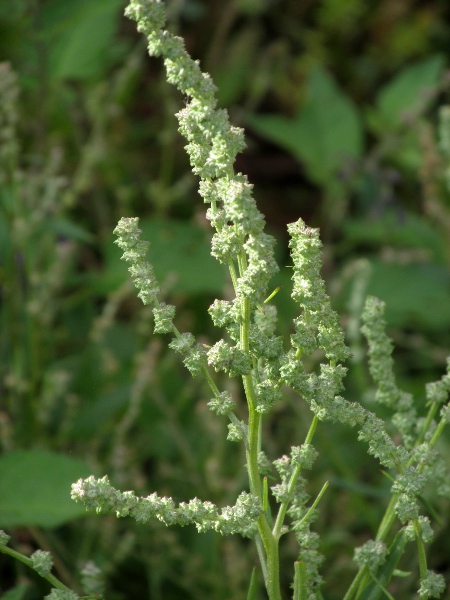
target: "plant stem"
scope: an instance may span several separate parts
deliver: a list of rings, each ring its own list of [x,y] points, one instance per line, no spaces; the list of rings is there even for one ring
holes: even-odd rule
[[[256,398],[252,372],[243,376],[243,384],[248,406],[248,433],[246,451],[247,468],[251,493],[260,499],[261,508],[263,506],[263,500],[258,463],[259,439],[261,416],[256,410]],[[259,532],[266,556],[266,563],[262,562],[263,573],[266,569],[265,580],[267,592],[270,600],[281,600],[279,577],[279,565],[278,544],[271,530],[266,514],[262,511],[257,523]],[[249,353],[249,343],[251,308],[250,299],[242,298],[241,303],[240,346],[243,351]],[[241,252],[239,256],[239,273],[243,274],[247,266],[245,253]],[[233,284],[236,281],[234,273]]]
[[[288,486],[288,499],[281,503],[273,531],[275,539],[279,540],[287,509],[294,490],[295,485],[301,472],[301,466],[297,465],[292,474]],[[310,444],[313,438],[317,426],[319,422],[317,416],[314,416],[305,440],[305,444]]]
[[[18,560],[30,568],[34,570],[33,563],[31,559],[16,551],[4,545],[0,545],[0,552],[8,555]],[[69,588],[53,575],[50,573],[46,575],[40,575],[45,579],[54,587],[60,590],[69,590]]]
[[[426,577],[427,571],[427,561],[426,554],[421,532],[421,528],[418,519],[413,519],[413,524],[416,537],[418,552],[419,564],[420,578],[423,579]]]
[[[305,564],[301,561],[296,561],[294,564],[295,573],[294,582],[293,600],[307,600],[307,589],[306,585],[307,575],[306,568]]]
[[[248,439],[246,451],[247,465],[251,493],[259,498],[262,506],[263,501],[258,464],[259,432],[259,428],[261,416],[255,409],[255,395],[252,374],[250,373],[243,377],[244,388],[247,399],[249,413],[248,424]],[[278,545],[269,525],[266,514],[262,512],[258,520],[258,529],[265,551],[267,562],[267,570],[266,587],[270,600],[281,600],[279,581],[279,568]],[[243,334],[240,338],[248,343],[248,335]],[[245,299],[244,303],[249,305],[249,301]]]

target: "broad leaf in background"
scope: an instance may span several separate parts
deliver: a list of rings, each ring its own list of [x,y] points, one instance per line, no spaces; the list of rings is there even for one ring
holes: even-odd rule
[[[400,215],[396,215],[393,211],[386,211],[380,218],[358,219],[346,218],[342,225],[345,241],[348,249],[357,254],[361,251],[357,247],[361,245],[377,248],[384,246],[389,246],[402,249],[423,249],[425,257],[442,264],[445,260],[446,247],[443,239],[436,234],[436,230],[430,223],[411,212],[404,212]]]
[[[143,233],[143,238],[152,242],[147,254],[148,260],[153,264],[157,278],[161,284],[169,278],[174,279],[172,288],[178,292],[194,294],[209,293],[222,293],[226,280],[226,274],[224,269],[210,254],[210,242],[206,231],[197,225],[180,221],[161,219],[140,219],[139,226]],[[120,258],[123,252],[114,244],[112,236],[105,250],[106,269],[102,276],[96,276],[92,283],[100,293],[108,293],[127,280],[128,274],[126,268]]]
[[[372,258],[367,260],[367,284],[364,280],[364,295],[370,295],[375,296],[386,303],[385,317],[389,327],[413,330],[423,333],[447,333],[450,327],[450,276],[447,267],[431,263],[414,261],[405,264]],[[348,307],[352,292],[356,289],[352,286],[357,285],[358,279],[348,279],[343,287],[341,301]],[[400,260],[408,254],[406,250],[404,255],[400,256]],[[359,271],[357,277],[361,276]]]
[[[360,116],[354,104],[337,86],[334,80],[325,70],[317,68],[310,76],[307,86],[307,101],[300,108],[295,118],[291,119],[280,115],[261,115],[251,117],[248,122],[253,129],[290,152],[304,164],[310,177],[318,183],[327,184],[327,180],[334,175],[349,161],[360,157],[363,149],[363,135]]]
[[[125,0],[79,0],[75,2],[69,2],[65,0],[52,0],[44,5],[41,10],[42,26],[41,34],[43,39],[48,45],[49,54],[48,61],[49,74],[52,79],[82,79],[99,76],[102,70],[110,66],[111,49],[115,51],[117,47],[112,41],[118,27],[121,10],[125,5]]]
[[[104,431],[112,431],[114,426],[114,422],[110,423],[110,419],[116,415],[119,411],[123,411],[130,401],[130,385],[121,385],[120,387],[108,390],[95,396],[91,401],[83,405],[73,421],[70,433],[74,439],[88,439],[96,434],[101,426]]]
[[[83,507],[72,501],[70,496],[71,484],[80,478],[89,476],[92,472],[84,462],[64,455],[42,450],[27,450],[10,452],[0,457],[0,528],[23,526],[55,527],[79,517],[85,516],[86,512]]]
[[[235,35],[228,51],[225,56],[220,56],[220,62],[215,77],[218,87],[218,100],[221,106],[226,107],[237,101],[249,84],[250,72],[254,78],[255,65],[257,62],[257,50],[259,41],[259,29],[256,27],[246,27],[243,31]]]
[[[366,220],[346,219],[342,224],[348,251],[360,254],[363,246],[365,254],[369,249],[378,250],[383,247],[392,249],[392,256],[390,260],[369,257],[371,268],[367,294],[376,296],[386,302],[386,317],[390,326],[401,327],[416,327],[434,330],[450,327],[450,275],[445,263],[446,248],[443,238],[436,235],[435,229],[426,221],[411,213],[405,212],[400,216],[388,210],[381,218]]]
[[[386,302],[386,319],[390,326],[399,327],[425,328],[431,330],[448,329],[450,325],[450,275],[446,267],[428,263],[399,264],[373,260],[371,264],[371,273],[366,294],[375,296]]]
[[[86,243],[91,243],[96,239],[93,235],[83,227],[65,218],[51,217],[43,224],[43,230],[47,229],[53,231],[62,238],[67,238]]]
[[[376,103],[378,117],[382,124],[397,127],[404,123],[408,115],[414,115],[426,109],[431,101],[429,90],[438,84],[446,61],[442,55],[437,55],[420,61],[404,69],[379,91]]]
[[[25,583],[21,583],[1,595],[1,600],[22,600],[26,595],[30,586]]]

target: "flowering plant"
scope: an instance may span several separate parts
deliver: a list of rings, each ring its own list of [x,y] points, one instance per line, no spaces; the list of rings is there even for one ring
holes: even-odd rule
[[[328,483],[312,501],[307,493],[304,472],[311,469],[318,454],[313,444],[315,431],[321,422],[341,423],[358,429],[358,438],[386,469],[391,469],[392,496],[375,538],[354,551],[358,571],[344,599],[391,597],[386,588],[396,573],[398,563],[408,541],[414,541],[419,554],[420,598],[440,597],[445,587],[443,577],[428,569],[425,548],[433,534],[428,516],[421,516],[419,500],[428,480],[433,480],[439,494],[449,495],[450,487],[435,445],[450,417],[447,399],[450,389],[450,366],[441,380],[427,386],[428,415],[419,421],[412,397],[398,389],[393,372],[392,345],[385,333],[384,303],[370,296],[365,305],[362,330],[369,344],[370,371],[377,386],[376,401],[391,409],[400,442],[394,443],[383,420],[360,404],[347,401],[340,395],[346,370],[343,364],[349,355],[337,314],[333,311],[321,274],[321,244],[318,231],[307,227],[301,219],[288,226],[293,267],[293,297],[299,308],[299,316],[295,319],[288,349],[276,332],[276,309],[271,303],[260,309],[270,291],[270,280],[278,268],[274,258],[274,239],[264,232],[264,220],[252,196],[252,187],[244,174],[234,172],[235,157],[244,147],[243,130],[230,125],[226,110],[216,108],[215,87],[211,79],[186,52],[183,40],[165,30],[166,15],[164,3],[157,0],[131,0],[126,12],[146,37],[150,55],[163,57],[168,79],[188,98],[187,106],[178,113],[179,129],[186,138],[192,170],[200,179],[199,192],[208,206],[207,217],[214,229],[211,254],[228,268],[235,293],[234,300],[216,299],[208,311],[215,326],[224,329],[224,338],[210,347],[199,344],[192,333],[180,332],[174,323],[175,307],[159,301],[159,287],[152,265],[146,261],[147,242],[141,240],[137,218],[122,218],[114,231],[142,303],[153,306],[155,332],[173,336],[169,346],[183,357],[183,363],[194,377],[204,376],[211,390],[210,410],[229,420],[228,439],[245,445],[249,490],[241,493],[233,507],[218,508],[213,503],[196,498],[178,505],[169,497],[160,497],[155,493],[143,498],[113,488],[107,478],[78,480],[72,487],[72,498],[99,513],[110,512],[145,522],[155,517],[167,525],[195,525],[200,533],[212,529],[224,535],[237,533],[254,539],[269,600],[281,600],[279,545],[282,536],[292,532],[298,543],[298,559],[293,566],[293,600],[322,599],[321,555],[318,536],[313,530],[319,503]],[[263,450],[262,423],[283,395],[283,385],[292,388],[311,409],[311,420],[305,441],[271,463]],[[235,412],[236,400],[228,390],[219,390],[213,370],[241,380],[247,404],[247,419],[241,421]],[[308,371],[304,358],[319,350],[324,357],[318,373]],[[268,478],[274,466],[279,481],[269,489]],[[248,598],[256,598],[256,582],[252,576]],[[396,521],[402,525],[394,536],[393,528]]]

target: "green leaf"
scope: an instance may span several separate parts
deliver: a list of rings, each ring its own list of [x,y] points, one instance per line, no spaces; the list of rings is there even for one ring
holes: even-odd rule
[[[26,583],[21,583],[4,593],[1,597],[1,600],[22,600],[26,595],[27,591],[29,587]]]
[[[293,600],[307,600],[308,595],[307,582],[307,572],[305,563],[302,561],[296,561],[294,564],[295,573],[294,577],[294,581]]]
[[[404,327],[409,326],[415,327],[420,326],[437,330],[450,327],[450,275],[447,269],[439,265],[427,263],[418,263],[405,265],[378,261],[371,261],[372,270],[370,280],[368,285],[367,294],[376,296],[386,302],[386,319],[390,326]]]
[[[256,600],[258,587],[258,573],[255,567],[254,567],[252,571],[249,587],[247,595],[247,600]]]
[[[409,114],[416,114],[418,110],[425,109],[430,104],[427,95],[429,89],[438,84],[445,62],[443,55],[436,55],[419,62],[402,70],[399,74],[381,89],[376,102],[379,114],[383,122],[392,126],[399,126]]]
[[[397,569],[395,569],[393,573],[394,576],[397,577],[402,578],[406,578],[411,577],[412,573],[412,571],[405,571]]]
[[[399,217],[392,211],[384,213],[382,217],[375,219],[356,219],[346,218],[342,224],[346,241],[365,245],[384,246],[388,245],[398,248],[424,248],[435,260],[440,261],[445,259],[445,247],[444,240],[436,235],[436,230],[426,221],[415,214],[406,212]]]
[[[238,101],[239,97],[248,86],[251,81],[254,87],[257,83],[253,80],[254,66],[257,61],[256,55],[259,41],[259,32],[257,28],[251,28],[247,27],[228,41],[229,49],[225,55],[221,57],[220,64],[217,73],[215,73],[215,82],[218,88],[218,100],[221,106],[229,106]]]
[[[46,223],[46,227],[56,233],[57,235],[73,239],[81,242],[90,243],[94,241],[94,236],[84,228],[64,218],[52,218]]]
[[[407,541],[406,536],[403,531],[399,531],[396,535],[389,551],[388,560],[377,570],[376,577],[381,586],[386,587],[389,583],[394,575],[398,563],[404,552]],[[358,595],[359,600],[377,600],[384,595],[383,589],[375,581],[371,581],[367,586],[359,596]]]
[[[327,72],[321,69],[317,69],[311,74],[307,87],[308,100],[299,110],[295,118],[291,119],[278,115],[261,115],[250,118],[248,124],[261,134],[283,147],[305,164],[311,178],[320,183],[327,183],[328,178],[344,166],[347,161],[361,156],[363,147],[363,137],[360,116],[357,109],[351,100],[340,91],[333,79]]]
[[[72,501],[70,496],[71,484],[81,477],[86,477],[90,475],[90,469],[84,462],[64,455],[42,450],[26,450],[10,452],[0,457],[0,528],[23,526],[55,527],[86,514],[84,508]]]
[[[53,0],[44,6],[42,13],[43,26],[41,32],[43,40],[48,43],[49,51],[49,72],[52,79],[81,79],[98,76],[101,71],[110,64],[111,49],[114,48],[112,41],[119,22],[120,9],[124,6],[123,0],[80,0],[76,2],[64,0]]]
[[[332,486],[343,489],[362,496],[368,498],[382,499],[384,500],[390,496],[390,492],[385,488],[379,485],[378,486],[362,483],[359,481],[354,481],[340,477],[331,477],[330,482]]]
[[[109,389],[98,396],[81,408],[79,412],[73,421],[70,434],[73,438],[80,439],[88,439],[101,429],[103,433],[111,429],[110,420],[120,411],[124,410],[130,400],[130,385],[123,385],[113,389]]]
[[[7,21],[13,21],[21,18],[27,9],[26,0],[3,0],[0,3],[0,19]],[[2,29],[2,33],[3,35],[6,28]]]

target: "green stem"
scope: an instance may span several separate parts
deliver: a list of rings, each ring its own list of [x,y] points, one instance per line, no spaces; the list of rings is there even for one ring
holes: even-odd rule
[[[432,447],[434,446],[443,432],[444,429],[447,424],[448,423],[446,419],[442,418],[437,427],[429,443],[429,446]]]
[[[263,574],[264,582],[267,589],[268,573],[267,564],[266,560],[265,551],[259,531],[255,537],[255,542],[259,559],[260,560],[261,568]]]
[[[359,570],[347,592],[342,600],[351,600],[352,598],[356,598],[356,595],[360,586],[366,577],[370,576],[368,568],[365,566]]]
[[[263,500],[258,463],[259,440],[261,419],[261,415],[256,410],[256,397],[252,372],[243,376],[243,384],[248,407],[248,432],[246,450],[246,457],[250,488],[251,493],[259,498],[262,508]],[[265,580],[267,592],[270,600],[281,600],[281,595],[279,579],[279,565],[278,544],[271,530],[266,514],[263,510],[257,522],[259,534],[264,548],[266,560],[262,562],[263,573],[266,569]],[[242,351],[249,353],[249,343],[251,308],[250,299],[244,298],[241,301],[240,346]],[[247,267],[246,253],[242,251],[238,258],[239,274],[243,274]],[[230,271],[235,289],[237,284],[236,273],[230,264]]]
[[[0,552],[8,555],[18,560],[30,568],[34,570],[33,565],[33,561],[29,558],[14,550],[4,545],[0,545]],[[69,588],[53,575],[50,573],[46,575],[40,575],[45,579],[54,587],[60,590],[69,590]]]
[[[307,600],[307,573],[305,564],[301,561],[296,561],[294,564],[294,570],[295,572],[294,581],[293,600]]]
[[[396,518],[395,507],[398,497],[397,493],[392,497],[386,510],[377,532],[375,539],[377,540],[386,541],[387,537]],[[360,590],[364,589],[371,577],[369,570],[365,565],[359,571],[345,597],[344,600],[349,600],[358,589]]]
[[[263,501],[257,457],[258,455],[259,433],[260,414],[255,410],[255,397],[252,376],[249,374],[243,377],[249,412],[248,429],[248,439],[246,451],[247,465],[251,493],[259,498],[262,506]],[[265,550],[267,568],[266,587],[270,600],[281,600],[279,580],[279,567],[278,544],[272,532],[265,512],[263,511],[258,520],[258,530]]]
[[[386,510],[377,532],[376,538],[374,539],[385,541],[390,530],[396,518],[395,507],[398,497],[395,493],[392,497]]]
[[[214,396],[215,397],[219,397],[220,393],[206,365],[202,364],[201,370]],[[240,425],[240,421],[233,413],[229,413],[229,418],[232,423],[236,425]],[[182,339],[182,336],[176,326],[172,324],[172,331],[177,338],[178,339]],[[159,301],[155,301],[155,306],[159,306]],[[245,441],[246,447],[247,445],[247,441]]]
[[[231,260],[228,265],[234,289],[236,290],[237,288],[237,275],[236,271],[235,266]]]
[[[277,517],[273,531],[273,534],[276,540],[279,540],[284,522],[285,517],[296,483],[301,472],[301,466],[297,465],[292,473],[288,486],[287,500],[283,501],[280,505]],[[311,444],[312,440],[319,421],[316,415],[314,416],[305,440],[305,444]]]
[[[420,433],[415,443],[415,447],[419,445],[425,440],[425,436],[436,413],[439,407],[438,403],[434,402],[430,407],[427,416]]]
[[[419,523],[418,519],[413,519],[413,525],[415,533],[418,551],[419,565],[420,578],[425,579],[427,572],[427,561],[424,543],[423,542],[420,523]]]
[[[278,545],[273,535],[265,514],[263,512],[258,520],[258,528],[264,547],[267,559],[267,576],[266,587],[269,598],[269,600],[281,600],[281,595],[279,577],[279,562]]]
[[[300,526],[303,522],[307,521],[311,514],[313,512],[320,501],[326,490],[329,486],[329,482],[327,480],[321,489],[321,490],[313,503],[309,509],[303,517],[298,523]]]
[[[259,427],[261,416],[255,409],[255,394],[251,372],[243,377],[244,388],[247,399],[249,413],[248,424],[248,435],[246,451],[247,465],[251,493],[260,499],[261,505],[263,505],[263,501],[257,457],[258,457],[259,437]],[[281,600],[281,596],[279,582],[279,566],[278,545],[273,535],[265,513],[263,511],[258,520],[258,530],[265,550],[267,568],[266,587],[270,600]],[[247,339],[247,335],[243,335],[241,339]]]
[[[207,382],[215,397],[218,397],[220,393],[206,365],[202,365],[201,369],[204,376]]]
[[[215,397],[218,397],[220,393],[206,365],[202,364],[201,370],[207,382]],[[172,331],[175,336],[178,340],[182,340],[182,335],[176,326],[172,324]],[[155,300],[155,306],[158,308],[160,304],[159,301]]]

